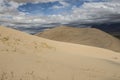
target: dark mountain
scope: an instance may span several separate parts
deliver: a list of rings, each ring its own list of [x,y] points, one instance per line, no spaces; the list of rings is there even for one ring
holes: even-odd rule
[[[111,23],[107,24],[109,23],[105,23],[103,24],[92,24],[92,28],[97,28],[102,30],[108,33],[110,33],[110,34],[120,38],[120,23]]]
[[[108,33],[117,37],[120,38],[120,23],[108,23],[110,22],[106,23],[92,23],[82,24],[78,22],[74,22],[69,24],[65,24],[66,26],[77,27],[89,27],[96,28]]]

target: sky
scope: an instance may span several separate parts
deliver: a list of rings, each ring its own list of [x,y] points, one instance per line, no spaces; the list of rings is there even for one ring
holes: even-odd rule
[[[120,0],[0,0],[0,25],[7,26],[21,30],[22,30],[29,33],[35,33],[36,30],[41,29],[46,29],[55,26],[61,25],[65,25],[78,24],[83,26],[85,24],[91,24],[98,23],[96,24],[109,23],[119,23],[120,21]]]

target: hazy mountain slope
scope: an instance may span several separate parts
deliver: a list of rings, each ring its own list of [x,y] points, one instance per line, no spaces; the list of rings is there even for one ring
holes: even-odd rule
[[[87,45],[99,47],[109,49],[111,50],[120,52],[120,40],[119,40],[116,38],[104,32],[94,28],[80,28],[64,27],[58,27],[56,28],[52,28],[54,29],[47,30],[43,32],[36,34],[38,36],[46,38],[53,40],[68,42],[74,43]]]

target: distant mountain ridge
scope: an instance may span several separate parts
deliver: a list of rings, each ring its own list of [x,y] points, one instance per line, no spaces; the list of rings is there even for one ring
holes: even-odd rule
[[[67,27],[63,26],[61,27],[57,27],[52,29],[46,30],[35,35],[45,38],[47,38],[53,40],[67,42],[75,43],[80,44],[86,45],[99,47],[114,50],[112,51],[116,51],[120,52],[120,40],[119,40],[116,38],[100,30],[93,28],[79,28]]]
[[[94,23],[82,24],[78,22],[76,23],[65,24],[67,25],[65,26],[78,27],[90,27],[99,29],[112,35],[118,37],[120,37],[120,23],[119,22],[117,23]]]
[[[93,24],[92,26],[93,28],[97,28],[102,30],[106,32],[116,34],[114,33],[119,33],[120,36],[120,23],[108,23],[110,24],[105,23],[103,24]]]

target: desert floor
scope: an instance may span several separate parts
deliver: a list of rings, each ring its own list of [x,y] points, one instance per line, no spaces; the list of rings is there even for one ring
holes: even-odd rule
[[[31,35],[15,30],[0,26],[0,80],[120,80],[120,53],[114,52],[114,51],[101,48],[83,45],[70,43],[55,41],[46,39]]]

